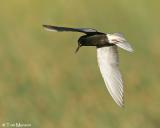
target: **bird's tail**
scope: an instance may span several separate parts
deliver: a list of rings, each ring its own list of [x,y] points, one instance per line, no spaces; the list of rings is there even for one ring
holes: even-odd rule
[[[107,34],[107,36],[109,40],[109,42],[114,44],[118,46],[118,47],[122,47],[121,48],[130,52],[133,52],[133,50],[131,46],[128,42],[123,36],[121,33],[115,33],[113,34]]]

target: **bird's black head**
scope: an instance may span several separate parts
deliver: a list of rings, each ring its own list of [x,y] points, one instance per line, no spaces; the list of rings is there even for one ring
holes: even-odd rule
[[[97,32],[94,32],[90,33],[86,35],[81,36],[78,40],[78,46],[76,50],[77,53],[78,51],[79,50],[81,46],[97,46],[101,43],[105,43],[105,42],[104,38],[105,40],[106,36],[104,33]],[[104,41],[102,41],[103,39]]]
[[[78,52],[81,46],[85,46],[86,42],[85,37],[86,39],[86,35],[82,36],[78,39],[78,46],[75,52],[76,54]]]
[[[76,50],[77,53],[78,51],[79,50],[81,46],[93,46],[92,43],[92,38],[91,37],[96,34],[98,33],[89,33],[89,34],[81,36],[78,40],[78,46]]]

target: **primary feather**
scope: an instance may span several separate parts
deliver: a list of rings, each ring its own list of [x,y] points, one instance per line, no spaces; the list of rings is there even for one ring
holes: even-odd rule
[[[107,88],[109,92],[114,100],[119,106],[123,106],[123,82],[121,76],[121,74],[119,70],[118,63],[119,65],[118,58],[118,54],[117,47],[115,44],[114,46],[106,47],[97,48],[97,55],[98,63],[100,70],[101,73]]]

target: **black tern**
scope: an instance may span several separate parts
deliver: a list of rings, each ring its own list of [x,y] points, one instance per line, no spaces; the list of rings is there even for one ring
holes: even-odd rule
[[[123,83],[120,71],[119,70],[119,62],[117,46],[127,51],[132,52],[133,50],[131,46],[127,41],[122,34],[118,33],[114,33],[112,34],[100,32],[95,29],[89,28],[73,28],[56,26],[48,25],[43,25],[44,28],[50,31],[61,32],[79,32],[84,33],[78,40],[78,46],[75,52],[78,52],[79,48],[83,46],[96,46],[97,51],[97,55],[98,65],[106,86],[110,94],[116,103],[121,107],[124,105],[123,99],[124,91],[123,87]]]

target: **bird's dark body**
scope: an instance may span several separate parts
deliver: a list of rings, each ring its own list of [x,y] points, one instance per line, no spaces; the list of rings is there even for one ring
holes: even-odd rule
[[[92,33],[85,35],[81,36],[78,41],[78,43],[79,43],[83,46],[94,46],[98,47],[109,46],[113,46],[114,44],[109,43],[108,39],[106,35],[106,34],[98,32],[94,32],[96,33]]]

